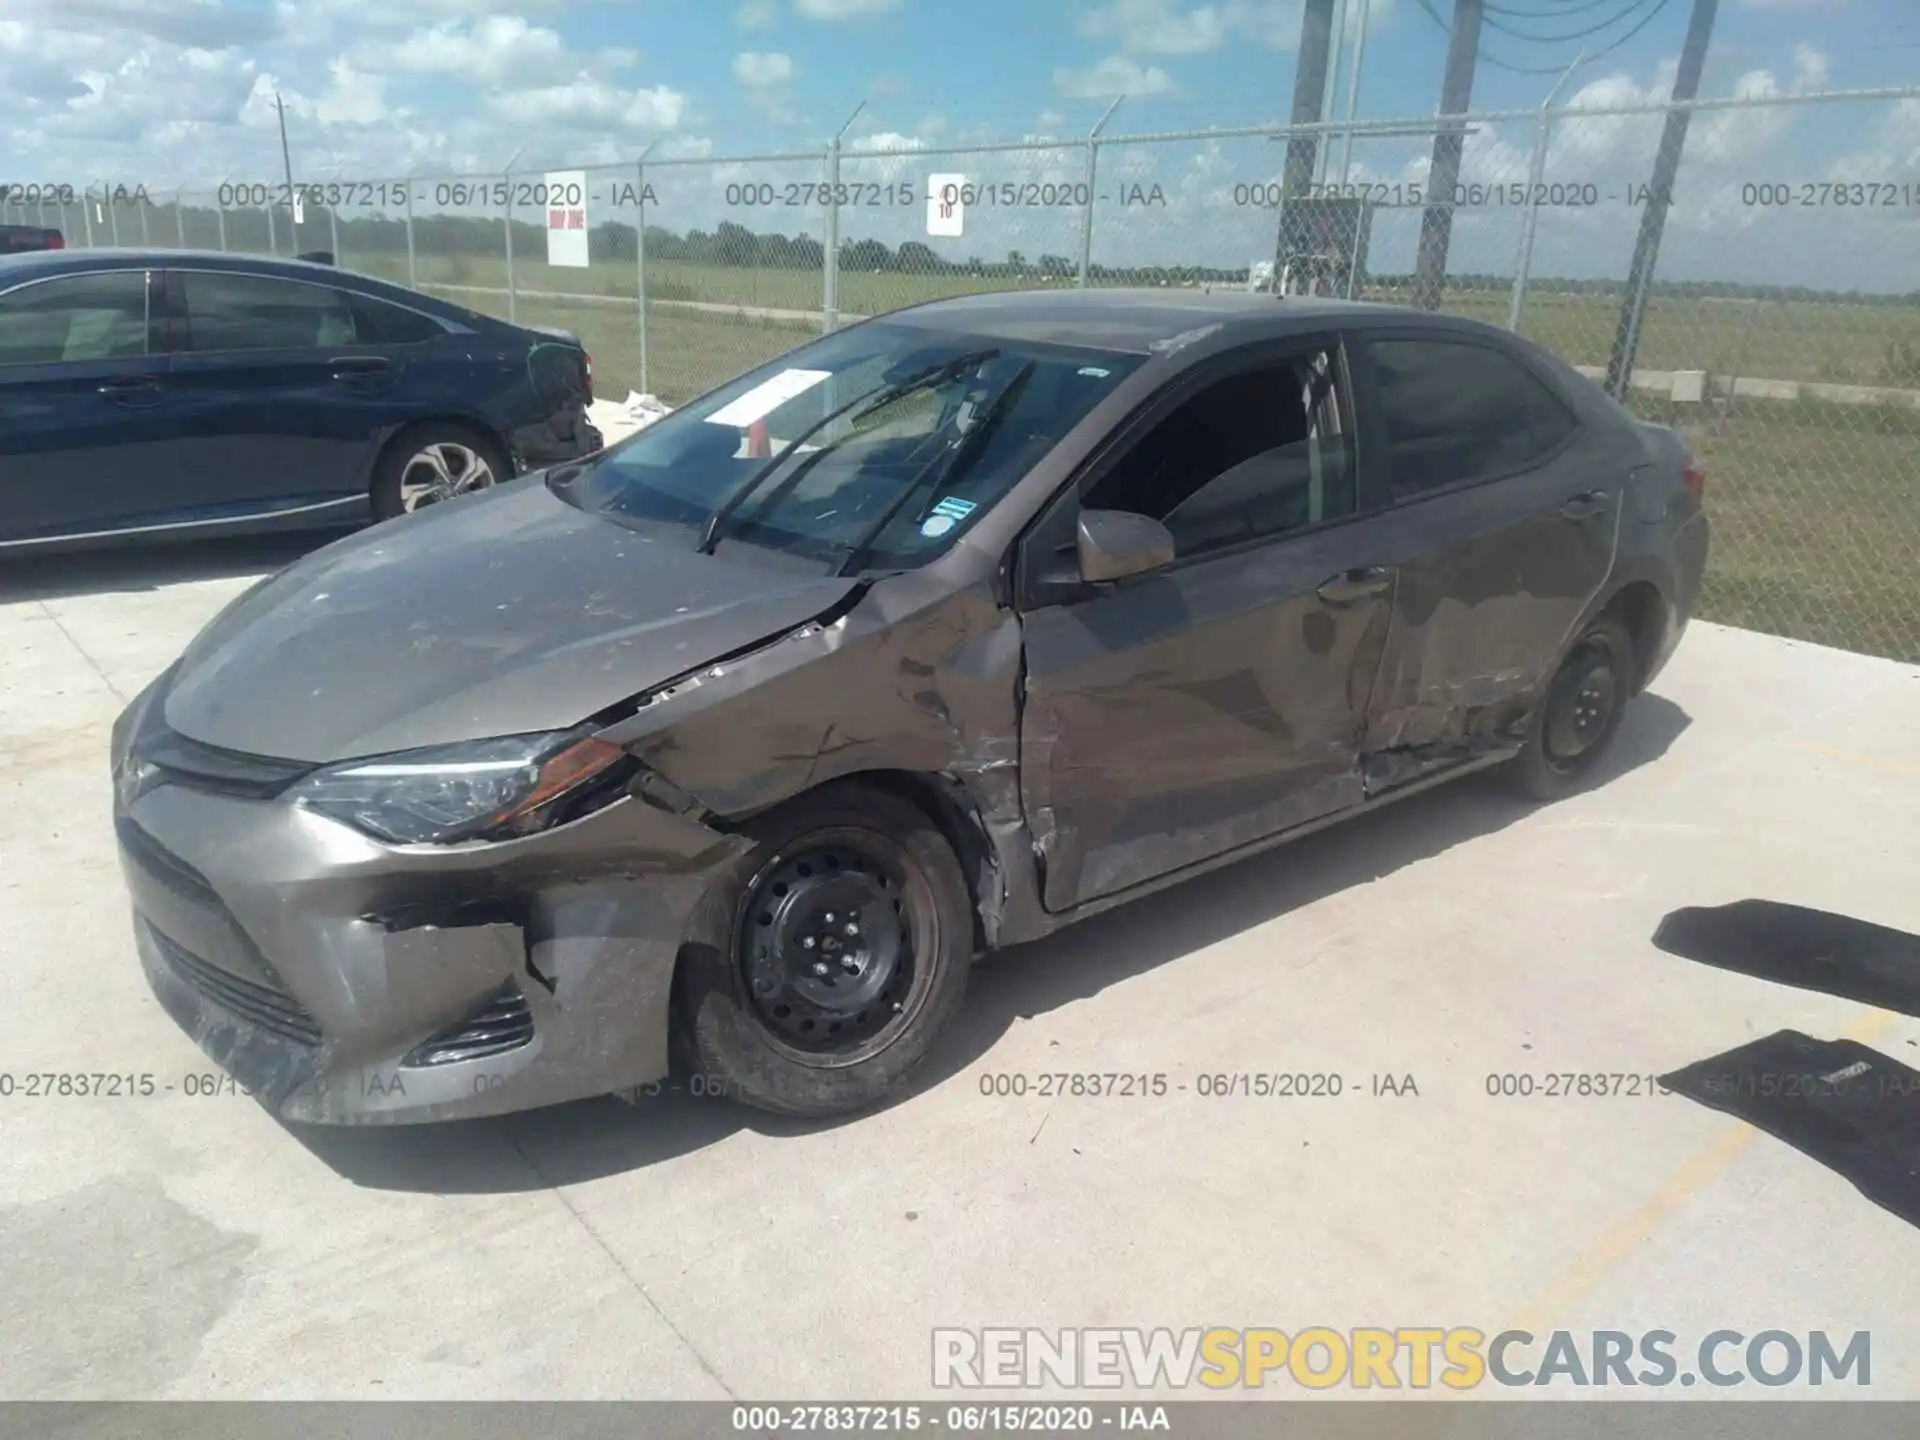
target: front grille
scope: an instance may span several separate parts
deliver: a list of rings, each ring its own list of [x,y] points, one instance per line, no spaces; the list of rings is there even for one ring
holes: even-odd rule
[[[533,1021],[526,997],[514,982],[509,981],[485,1000],[466,1017],[422,1042],[401,1061],[403,1067],[422,1068],[502,1054],[530,1043],[533,1036]]]
[[[232,1014],[286,1041],[312,1049],[320,1044],[321,1034],[318,1024],[295,998],[281,990],[234,975],[200,958],[147,923],[146,929],[161,957],[176,974],[202,996]]]
[[[162,723],[152,723],[134,742],[135,757],[157,768],[161,783],[173,783],[243,798],[271,799],[314,768],[310,763],[244,754],[202,744],[171,730]]]

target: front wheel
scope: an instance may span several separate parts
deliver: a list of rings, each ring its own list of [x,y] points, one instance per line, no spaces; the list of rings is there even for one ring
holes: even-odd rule
[[[900,1088],[962,1002],[973,950],[972,904],[956,858],[940,830],[916,807],[888,790],[844,781],[782,806],[755,827],[757,843],[711,888],[675,977],[675,1030],[684,1057],[705,1088],[772,1112],[822,1119],[870,1108]]]
[[[1524,749],[1512,764],[1512,777],[1522,792],[1538,800],[1555,800],[1587,784],[1612,745],[1634,687],[1637,660],[1631,636],[1619,619],[1604,615],[1587,626],[1565,656],[1527,722]]]

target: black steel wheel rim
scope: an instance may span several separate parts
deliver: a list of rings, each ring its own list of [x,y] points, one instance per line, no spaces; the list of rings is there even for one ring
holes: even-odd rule
[[[1587,641],[1564,663],[1551,688],[1544,719],[1543,744],[1548,765],[1562,772],[1577,768],[1606,735],[1621,699],[1621,678],[1609,645],[1598,639]]]
[[[742,910],[737,957],[751,1011],[773,1040],[802,1057],[821,1060],[850,1059],[883,1047],[903,1028],[918,998],[922,973],[916,906],[905,872],[888,844],[858,832],[839,832],[806,840],[774,857],[750,887]]]

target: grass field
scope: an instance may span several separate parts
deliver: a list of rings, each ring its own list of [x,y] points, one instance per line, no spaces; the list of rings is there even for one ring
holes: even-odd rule
[[[1681,426],[1707,468],[1714,543],[1702,604],[1703,618],[1848,649],[1920,663],[1920,410],[1747,400],[1677,413],[1665,402],[1638,396],[1635,405],[1649,418]],[[1697,368],[1721,374],[1920,387],[1920,377],[1888,363],[1904,344],[1920,350],[1920,311],[1860,305],[1661,299],[1649,306],[1638,363],[1650,369]],[[657,303],[648,306],[646,388],[675,405],[818,334],[817,320],[779,321],[696,312]],[[815,273],[664,264],[649,266],[649,294],[657,301],[687,300],[808,311],[820,308],[820,277]],[[527,299],[517,305],[521,321],[574,329],[594,352],[598,393],[614,399],[641,387],[638,306]],[[1605,365],[1618,304],[1606,297],[1531,294],[1524,331],[1574,364]],[[870,313],[959,291],[1009,288],[1011,279],[850,274],[841,276],[842,313]],[[531,262],[516,267],[516,288],[627,297],[635,294],[631,269],[558,270]],[[503,261],[421,259],[421,282],[504,288]],[[1503,324],[1505,295],[1454,295],[1448,309]],[[489,313],[506,314],[506,296],[463,293],[448,296]],[[405,279],[388,261],[357,266]]]
[[[1717,374],[1920,389],[1920,308],[1790,300],[1679,299],[1655,296],[1644,317],[1637,365],[1652,369],[1702,369]],[[649,298],[816,311],[822,306],[822,276],[816,271],[763,269],[649,261]],[[1528,292],[1522,331],[1575,364],[1605,365],[1621,309],[1616,297],[1561,294],[1539,287]],[[842,313],[871,314],[947,295],[1044,284],[1036,277],[841,272],[839,302]],[[515,266],[516,289],[634,298],[638,274],[631,261],[598,264],[587,270],[548,267],[543,261],[521,260]],[[503,257],[419,257],[415,265],[420,283],[505,288],[507,270]],[[1448,311],[1504,325],[1508,311],[1508,293],[1455,291],[1445,298]],[[405,256],[345,256],[345,263],[405,281]],[[1382,288],[1369,297],[1393,302],[1405,296]]]

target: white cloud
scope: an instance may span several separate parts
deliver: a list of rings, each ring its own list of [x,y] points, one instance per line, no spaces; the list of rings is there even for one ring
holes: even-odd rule
[[[740,84],[752,87],[765,87],[783,84],[790,81],[797,71],[790,56],[777,52],[764,53],[744,52],[735,55],[732,65],[733,76]]]
[[[489,108],[501,117],[518,125],[579,129],[613,126],[637,133],[677,127],[687,97],[665,85],[629,90],[600,79],[583,76],[566,84],[501,93],[489,98]]]
[[[415,31],[397,45],[383,45],[363,50],[363,63],[384,70],[468,77],[492,84],[515,78],[524,83],[537,79],[560,78],[568,72],[570,58],[561,36],[552,29],[534,26],[519,16],[497,15],[471,22],[449,21]]]
[[[887,152],[910,151],[927,148],[927,140],[891,131],[887,131],[856,137],[849,142],[848,149],[863,152]]]
[[[1172,81],[1165,71],[1156,66],[1142,66],[1128,57],[1108,56],[1089,70],[1055,69],[1053,79],[1056,89],[1069,98],[1107,98],[1121,95],[1140,97],[1166,93],[1173,89]]]
[[[778,15],[776,0],[747,0],[736,10],[735,23],[740,29],[755,30],[770,28],[776,21]]]
[[[182,47],[222,50],[273,38],[281,29],[282,17],[275,12],[241,8],[214,0],[13,0],[8,8],[25,19],[66,30],[126,31]]]
[[[902,0],[796,0],[796,9],[804,17],[818,21],[833,22],[875,16],[897,8]]]
[[[1239,36],[1277,50],[1291,49],[1297,42],[1301,16],[1300,0],[1228,0],[1189,8],[1173,0],[1105,0],[1081,16],[1080,31],[1086,37],[1115,43],[1124,51],[1142,54],[1185,55],[1211,52]]]

